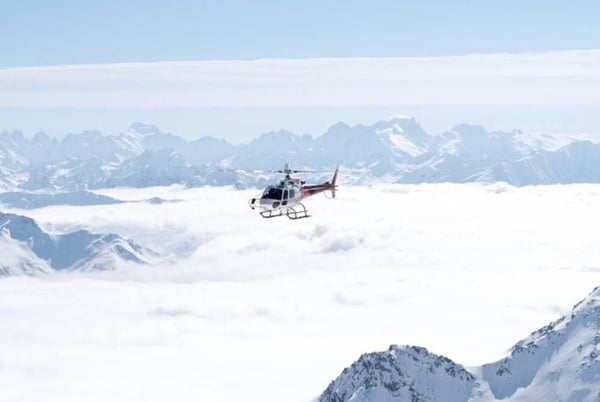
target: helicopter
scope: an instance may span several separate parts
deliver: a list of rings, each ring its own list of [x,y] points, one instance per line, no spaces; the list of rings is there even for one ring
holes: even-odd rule
[[[287,162],[282,170],[270,171],[272,173],[281,173],[285,175],[283,179],[276,185],[269,186],[259,195],[250,199],[248,203],[252,210],[259,209],[260,215],[264,218],[271,218],[285,216],[292,220],[306,218],[310,217],[306,208],[302,202],[304,199],[316,194],[328,191],[331,193],[331,198],[335,198],[336,191],[337,187],[336,183],[339,167],[336,167],[335,171],[331,180],[320,184],[311,184],[307,185],[303,180],[296,178],[292,178],[291,175],[297,173],[311,173],[315,171],[289,169]]]

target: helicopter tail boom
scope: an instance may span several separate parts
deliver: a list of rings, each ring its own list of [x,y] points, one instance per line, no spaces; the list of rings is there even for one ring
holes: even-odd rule
[[[328,181],[324,183],[320,184],[313,185],[309,185],[302,187],[302,192],[305,197],[311,196],[318,193],[326,191],[331,191],[332,197],[334,199],[337,186],[336,182],[338,174],[338,168],[336,168],[331,182]]]

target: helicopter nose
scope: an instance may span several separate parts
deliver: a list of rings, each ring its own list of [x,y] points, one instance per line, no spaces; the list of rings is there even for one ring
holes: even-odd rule
[[[273,200],[267,199],[261,199],[259,202],[260,207],[264,209],[272,209],[277,207],[279,203],[277,202],[273,202]]]

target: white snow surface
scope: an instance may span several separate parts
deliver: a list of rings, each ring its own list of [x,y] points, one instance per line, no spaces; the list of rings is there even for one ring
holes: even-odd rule
[[[597,401],[600,395],[600,286],[585,299],[576,305],[570,314],[533,333],[513,347],[510,356],[495,363],[484,366],[482,371],[485,380],[489,382],[490,389],[498,399],[506,399],[512,401],[529,401],[538,399],[545,400],[593,402]]]
[[[11,239],[4,229],[0,229],[0,248],[1,252],[0,265],[0,277],[3,275],[19,275],[26,274],[30,275],[39,274],[47,274],[52,272],[52,268],[48,264],[36,257],[32,250],[15,240]]]
[[[520,133],[514,136],[518,141],[534,149],[543,149],[549,151],[556,151],[565,146],[573,142],[580,141],[590,141],[596,143],[600,142],[597,136],[584,133],[554,133],[550,134],[546,133]]]
[[[414,157],[421,155],[425,152],[418,147],[406,137],[402,135],[403,131],[401,127],[393,127],[393,129],[382,130],[381,133],[386,134],[387,141],[392,144],[394,148],[404,153]]]
[[[133,401],[311,401],[363,352],[386,349],[391,344],[418,345],[470,368],[502,359],[517,340],[565,314],[597,285],[600,263],[597,234],[600,185],[559,185],[515,188],[501,183],[491,185],[475,184],[381,185],[370,187],[342,187],[333,201],[319,196],[305,202],[313,218],[293,222],[286,219],[263,220],[245,204],[257,190],[237,191],[227,187],[187,189],[181,186],[105,190],[100,193],[127,201],[157,197],[183,200],[176,203],[134,203],[88,206],[55,206],[31,210],[3,210],[32,217],[45,231],[62,232],[78,229],[118,233],[160,253],[167,261],[158,265],[108,272],[9,277],[0,281],[0,400],[8,402]]]

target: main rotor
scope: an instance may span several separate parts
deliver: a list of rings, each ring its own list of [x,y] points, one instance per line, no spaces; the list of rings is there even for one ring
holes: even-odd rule
[[[317,173],[328,172],[325,170],[308,170],[292,169],[289,167],[289,163],[285,162],[283,169],[275,170],[249,170],[243,169],[223,168],[219,169],[225,171],[242,172],[256,174],[274,174],[276,173],[285,175],[284,180],[291,180],[291,174],[300,173]]]
[[[284,167],[282,170],[277,170],[274,172],[281,173],[282,173],[286,175],[286,179],[289,179],[291,174],[296,173],[305,173],[316,172],[314,171],[304,170],[290,169],[289,164],[285,162]]]

